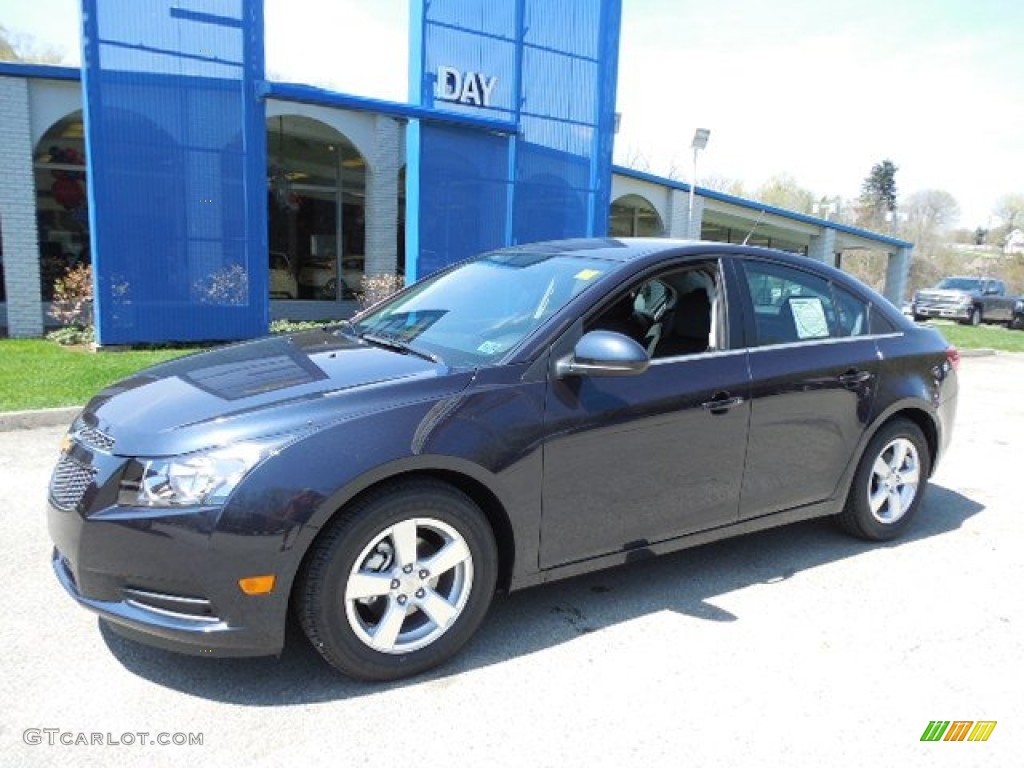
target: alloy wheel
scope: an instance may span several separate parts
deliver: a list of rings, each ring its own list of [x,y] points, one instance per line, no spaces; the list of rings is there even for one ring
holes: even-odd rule
[[[891,524],[901,519],[911,507],[917,494],[921,467],[917,449],[912,441],[904,437],[897,437],[888,443],[875,460],[868,479],[868,501],[872,516],[880,523]]]
[[[433,518],[410,518],[397,523],[382,531],[370,541],[355,560],[344,589],[345,614],[350,627],[358,639],[371,649],[388,654],[404,654],[431,645],[452,626],[465,607],[473,588],[474,567],[469,544],[454,527]]]

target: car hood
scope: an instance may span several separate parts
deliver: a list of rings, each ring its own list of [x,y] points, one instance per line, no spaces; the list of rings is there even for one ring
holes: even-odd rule
[[[917,296],[918,299],[933,300],[957,300],[973,294],[969,291],[956,289],[928,289],[918,291]]]
[[[320,331],[269,338],[233,345],[163,363],[105,389],[92,399],[77,421],[75,427],[100,430],[118,455],[135,456],[173,455],[255,438],[316,430],[328,424],[365,413],[420,399],[446,396],[465,388],[473,377],[470,372],[453,373],[446,366],[409,354],[372,346],[348,336]]]

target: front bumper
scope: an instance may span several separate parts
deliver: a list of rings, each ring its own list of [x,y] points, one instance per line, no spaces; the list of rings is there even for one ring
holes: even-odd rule
[[[78,589],[68,561],[56,548],[53,554],[53,568],[59,583],[76,602],[107,620],[118,633],[136,641],[177,652],[198,655],[225,656],[251,656],[272,655],[280,650],[263,645],[253,645],[253,639],[245,629],[231,625],[216,617],[191,617],[128,598],[118,601],[106,601],[85,597]]]
[[[290,578],[279,578],[279,591],[257,596],[245,595],[238,586],[238,578],[280,569],[280,541],[270,536],[241,536],[217,531],[222,508],[152,509],[117,506],[115,499],[123,458],[98,453],[87,457],[78,449],[69,456],[92,470],[75,505],[57,506],[52,491],[47,513],[49,533],[55,546],[52,563],[57,580],[77,603],[107,620],[120,633],[147,644],[188,654],[222,656],[257,656],[278,654],[283,646]]]
[[[912,306],[912,312],[914,317],[934,317],[961,320],[965,320],[969,319],[972,309],[972,305],[940,306],[933,306],[916,304]]]

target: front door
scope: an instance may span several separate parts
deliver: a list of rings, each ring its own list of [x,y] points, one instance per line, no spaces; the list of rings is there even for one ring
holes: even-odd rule
[[[641,313],[651,311],[652,297],[662,306],[646,319],[657,325],[639,330],[650,346],[653,361],[645,374],[623,377],[577,376],[551,380],[546,401],[546,432],[549,436],[544,449],[543,509],[540,564],[542,569],[643,546],[736,521],[737,517],[749,417],[747,350],[723,350],[724,300],[716,265],[701,270],[675,271],[629,291]],[[693,287],[710,295],[703,299],[703,328],[688,331],[684,302]],[[615,330],[629,334],[628,326],[618,321]],[[620,315],[613,305],[604,316]],[[604,327],[599,320],[589,327]],[[719,328],[712,330],[711,316]]]

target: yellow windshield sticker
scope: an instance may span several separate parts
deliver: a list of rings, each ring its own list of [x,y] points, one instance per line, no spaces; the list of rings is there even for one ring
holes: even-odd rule
[[[582,270],[574,276],[576,280],[583,280],[585,281],[590,280],[602,274],[601,271],[593,269],[585,269]]]

